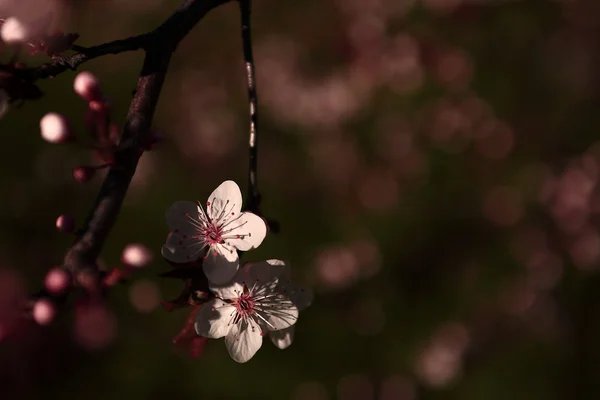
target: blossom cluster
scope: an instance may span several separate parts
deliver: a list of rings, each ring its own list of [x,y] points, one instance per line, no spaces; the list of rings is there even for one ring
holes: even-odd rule
[[[271,260],[247,263],[240,267],[238,251],[247,251],[258,247],[263,241],[267,233],[267,226],[263,219],[251,212],[242,211],[242,196],[239,186],[229,179],[212,192],[205,205],[188,202],[175,202],[165,213],[170,232],[161,252],[164,258],[175,263],[188,263],[201,259],[204,273],[209,282],[210,297],[200,310],[195,321],[195,330],[199,336],[215,339],[224,337],[226,346],[232,358],[241,364],[252,358],[262,345],[263,337],[266,333],[277,347],[283,349],[291,344],[299,311],[307,307],[312,301],[311,294],[306,290],[293,284],[290,279],[289,263],[279,260]]]

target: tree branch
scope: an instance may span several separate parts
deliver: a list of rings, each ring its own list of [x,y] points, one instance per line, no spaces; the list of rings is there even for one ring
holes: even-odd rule
[[[150,33],[121,41],[117,41],[87,49],[85,58],[78,65],[86,60],[100,55],[141,48],[145,50],[146,54],[134,96],[131,102],[114,164],[110,168],[97,197],[75,242],[65,255],[63,267],[73,276],[75,284],[93,292],[101,288],[101,274],[96,264],[96,260],[116,219],[140,158],[143,153],[144,147],[161,90],[167,72],[170,59],[178,44],[201,19],[212,9],[231,0],[187,0],[168,20]]]
[[[249,106],[249,163],[248,184],[247,209],[260,215],[259,207],[260,205],[260,194],[258,190],[257,180],[258,164],[258,132],[257,128],[258,120],[258,103],[255,78],[255,70],[253,56],[251,37],[251,23],[250,19],[251,11],[251,0],[240,0],[239,4],[241,17],[243,51],[248,92]]]

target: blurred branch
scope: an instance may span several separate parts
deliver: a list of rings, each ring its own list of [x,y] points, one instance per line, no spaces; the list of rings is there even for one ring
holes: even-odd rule
[[[257,108],[258,104],[255,77],[251,37],[251,23],[250,19],[251,9],[251,0],[240,0],[239,4],[241,17],[243,53],[245,64],[245,68],[248,92],[249,106],[249,169],[248,184],[247,209],[260,215],[259,209],[260,203],[260,196],[257,184],[258,137],[257,124]]]
[[[166,21],[151,33],[123,41],[105,45],[103,52],[107,54],[135,43],[143,48],[146,53],[136,90],[130,105],[120,142],[115,159],[108,173],[92,208],[75,242],[65,255],[64,268],[72,274],[75,284],[82,287],[92,294],[101,289],[102,284],[101,273],[96,264],[96,260],[109,233],[113,226],[140,158],[144,150],[144,146],[168,67],[170,59],[178,44],[197,23],[211,10],[230,0],[188,0]],[[125,44],[129,40],[133,41]]]
[[[145,47],[150,37],[147,33],[139,36],[118,40],[87,48],[73,45],[72,49],[77,51],[78,53],[74,55],[65,57],[54,56],[52,62],[37,67],[25,69],[19,71],[24,78],[28,78],[33,81],[55,76],[67,70],[74,70],[85,62],[96,58],[110,54],[117,54],[122,52],[138,50]]]

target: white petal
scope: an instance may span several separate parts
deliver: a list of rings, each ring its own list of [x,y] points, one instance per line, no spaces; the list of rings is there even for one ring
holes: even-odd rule
[[[195,330],[198,335],[214,339],[217,339],[226,336],[229,332],[232,325],[228,325],[231,319],[231,314],[235,309],[233,306],[229,305],[218,299],[213,299],[203,305],[196,318],[195,325]]]
[[[221,221],[232,216],[235,217],[240,213],[242,205],[242,196],[239,186],[233,181],[229,180],[224,182],[212,192],[207,201],[207,212],[212,221]]]
[[[171,232],[168,236],[166,241],[161,250],[162,256],[168,260],[177,263],[185,263],[197,260],[203,253],[203,244],[197,240],[185,234]]]
[[[224,285],[216,285],[211,282],[209,286],[211,291],[216,295],[222,299],[231,299],[238,298],[243,291],[243,285],[234,277],[232,281]]]
[[[197,205],[191,202],[179,201],[173,204],[167,209],[166,214],[167,223],[171,231],[183,234],[195,234],[199,231],[200,219]]]
[[[276,331],[270,331],[269,336],[274,345],[280,349],[285,349],[291,345],[294,337],[295,326],[291,326],[291,327]]]
[[[248,212],[242,212],[240,216],[234,219],[230,219],[225,222],[223,235],[226,242],[241,251],[246,251],[258,247],[264,239],[267,231],[267,227],[263,219],[252,213]]]
[[[210,283],[214,285],[222,285],[232,280],[239,268],[239,258],[235,250],[225,245],[216,245],[218,246],[213,246],[209,249],[206,257],[203,262],[203,269],[206,276]]]
[[[290,282],[286,282],[284,283],[280,283],[279,288],[283,294],[285,296],[290,299],[295,306],[301,311],[307,308],[312,304],[314,297],[312,290],[298,286]]]
[[[287,268],[288,268],[284,261],[274,259],[265,261],[249,263],[244,264],[243,269],[244,276],[243,280],[250,286],[256,283],[260,286],[263,286],[270,290],[274,289],[278,282],[279,277],[285,274]]]
[[[232,359],[240,363],[246,362],[253,357],[255,353],[259,350],[262,345],[262,332],[259,326],[251,319],[246,321],[241,321],[237,324],[233,325],[229,333],[225,338],[225,343]]]
[[[268,330],[274,331],[287,328],[295,324],[298,318],[298,309],[292,302],[284,298],[281,303],[273,307],[270,307],[261,314],[269,316],[267,318],[268,325],[267,323]]]

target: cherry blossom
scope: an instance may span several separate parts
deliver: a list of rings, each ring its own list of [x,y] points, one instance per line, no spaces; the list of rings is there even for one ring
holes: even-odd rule
[[[309,290],[298,286],[291,282],[290,275],[290,268],[286,268],[279,280],[278,289],[280,291],[289,298],[299,311],[303,311],[311,305],[313,300],[313,293]],[[295,326],[293,326],[279,330],[269,332],[269,337],[275,346],[281,349],[285,349],[291,345],[294,337]]]
[[[226,346],[230,355],[236,362],[243,363],[252,358],[262,345],[263,336],[269,332],[283,330],[294,325],[298,317],[298,308],[285,290],[288,285],[280,285],[280,279],[287,281],[286,276],[288,268],[284,262],[279,260],[269,260],[262,262],[245,264],[237,273],[230,284],[223,286],[210,285],[210,289],[216,296],[204,305],[198,314],[195,324],[195,328],[198,335],[215,339],[224,337]]]
[[[203,267],[205,275],[212,284],[223,284],[231,280],[239,269],[239,258],[236,250],[245,251],[258,247],[262,242],[266,235],[267,228],[265,222],[258,216],[250,212],[241,212],[242,202],[241,190],[235,182],[229,180],[224,182],[212,192],[208,199],[205,212],[201,204],[180,201],[173,204],[166,212],[167,223],[171,231],[162,250],[162,254],[167,260],[177,263],[184,263],[194,261],[204,255]]]

